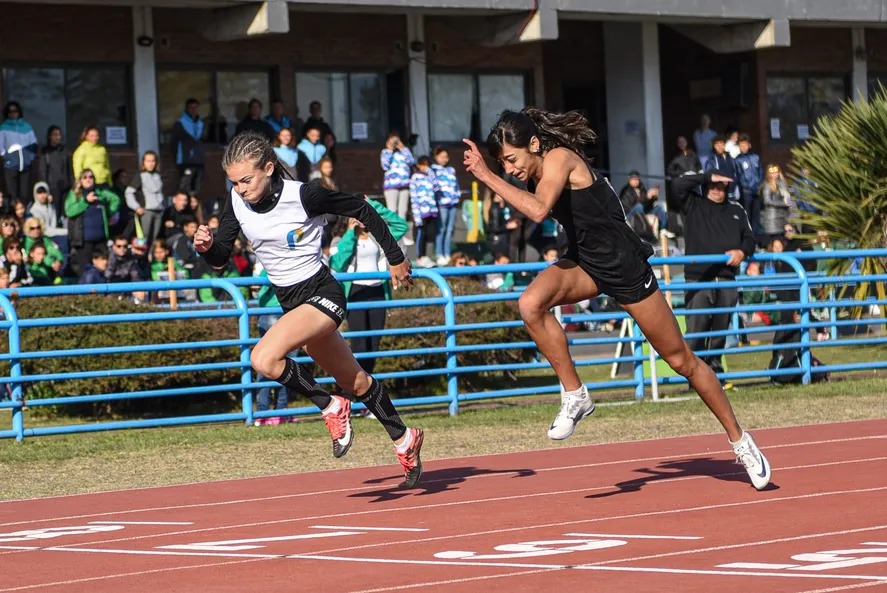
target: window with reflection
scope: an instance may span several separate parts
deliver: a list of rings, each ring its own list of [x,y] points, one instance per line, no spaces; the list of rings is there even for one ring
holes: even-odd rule
[[[387,89],[387,75],[375,72],[337,72],[303,71],[295,74],[295,87],[300,119],[307,120],[310,116],[310,104],[315,101],[321,103],[323,120],[331,127],[338,143],[383,143],[388,130],[390,110],[403,107],[390,104]],[[402,102],[402,98],[395,98],[391,100]]]
[[[772,75],[767,77],[767,107],[770,142],[776,144],[794,144],[805,139],[805,134],[813,134],[817,120],[822,116],[836,113],[847,96],[846,78],[839,75],[811,76]]]
[[[465,138],[484,139],[498,118],[499,114],[506,109],[521,110],[526,104],[526,94],[527,78],[523,73],[501,74],[473,73],[433,73],[428,75],[429,111],[432,143],[456,143]]]

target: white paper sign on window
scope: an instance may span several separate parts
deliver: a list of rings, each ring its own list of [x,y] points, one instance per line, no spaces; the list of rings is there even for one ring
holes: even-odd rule
[[[780,124],[780,118],[770,118],[770,135],[772,139],[781,139]]]
[[[127,144],[127,128],[122,126],[108,126],[106,128],[105,141],[107,145],[123,145]]]
[[[805,140],[809,138],[809,126],[805,124],[799,124],[797,127],[797,136],[799,140]]]
[[[352,122],[351,127],[351,135],[353,140],[364,140],[368,138],[368,122]]]

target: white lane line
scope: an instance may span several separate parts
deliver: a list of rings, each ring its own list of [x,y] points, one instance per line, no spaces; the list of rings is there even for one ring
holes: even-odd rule
[[[252,558],[225,562],[208,563],[178,567],[173,567],[114,574],[76,579],[4,588],[0,589],[0,593],[8,593],[17,591],[34,590],[43,590],[49,587],[58,586],[72,585],[90,582],[102,581],[110,579],[132,577],[168,572],[188,570],[193,569],[210,568],[243,563],[262,561],[267,560],[263,558]]]
[[[828,588],[804,591],[798,593],[834,593],[849,590],[883,585],[883,583],[875,582],[866,582],[857,584],[832,587]]]
[[[92,543],[111,543],[145,538],[184,535],[230,529],[236,529],[272,525],[289,524],[304,521],[312,521],[337,518],[372,515],[382,513],[410,512],[422,509],[435,509],[476,504],[483,504],[558,495],[613,490],[612,485],[597,487],[591,487],[487,498],[399,507],[304,517],[300,517],[250,523],[229,525],[126,537],[79,544],[69,544],[70,546],[85,545]],[[874,459],[886,459],[879,457],[874,458],[841,462],[830,462],[826,464],[815,464],[784,468],[778,471],[783,472],[795,469],[803,469],[840,463],[844,464],[865,462]],[[702,475],[660,480],[665,483],[688,479],[706,479],[714,476]],[[885,490],[887,486],[874,488],[844,491],[841,492],[858,493]],[[318,553],[333,552],[360,548],[338,548],[331,550],[317,550]],[[827,495],[830,493],[816,493],[811,495],[798,495],[802,498]],[[784,498],[763,499],[763,502],[794,499],[794,497]],[[553,523],[552,526],[571,525],[577,522]],[[403,540],[395,543],[411,543],[417,541],[428,541],[424,540]],[[368,544],[367,548],[377,545],[390,545],[390,542],[386,544]],[[445,539],[457,536],[441,536]],[[720,508],[707,506],[699,508]],[[525,528],[511,528],[512,531]],[[488,533],[494,533],[501,530],[493,530]],[[744,501],[736,504],[746,504]]]
[[[286,556],[290,559],[321,560],[354,563],[446,566],[503,567],[522,567],[553,570],[582,570],[612,572],[686,574],[705,575],[742,576],[799,578],[878,581],[887,584],[887,576],[808,573],[789,573],[754,571],[741,571],[665,568],[653,567],[627,567],[579,565],[491,562],[476,562],[437,560],[405,560],[386,558],[345,557],[337,556],[320,556],[302,554]],[[427,584],[415,584],[411,587],[421,587]]]
[[[136,521],[91,521],[90,524],[101,524],[124,525],[166,526],[182,526],[193,525],[193,522],[168,522]]]
[[[150,512],[158,512],[197,508],[206,508],[238,504],[259,502],[344,493],[353,493],[384,488],[384,485],[374,485],[334,489],[223,501],[141,508],[55,517],[0,523],[0,527],[47,522]],[[628,459],[537,469],[531,470],[536,473],[573,470],[634,463],[646,463],[713,455],[711,449],[699,452],[690,452],[672,455]],[[768,451],[772,449],[810,446],[877,439],[887,439],[887,435],[868,436],[777,444],[764,447]],[[463,480],[512,476],[515,472],[494,473],[466,476]],[[423,484],[445,483],[452,481],[451,477],[424,481]],[[0,501],[0,504],[22,501]],[[674,481],[687,478],[678,478],[669,480]],[[709,476],[689,476],[692,478]],[[510,453],[517,456],[521,453]],[[776,468],[781,471],[787,468]]]
[[[718,568],[752,570],[783,570],[800,566],[795,564],[760,563],[754,562],[737,562],[733,563],[716,565]]]
[[[653,535],[636,535],[614,534],[586,533],[566,533],[565,536],[574,537],[593,537],[608,538],[631,539],[655,539],[678,540],[699,540],[704,538],[700,536],[675,536]]]
[[[382,531],[405,532],[426,532],[430,530],[426,528],[387,527],[373,527],[351,526],[314,525],[309,528],[316,529],[347,530],[362,531]]]
[[[178,551],[166,550],[138,550],[95,548],[75,548],[51,547],[42,549],[43,551],[66,552],[78,552],[108,554],[133,555],[179,556],[221,557],[240,558],[265,559],[283,558],[283,555],[246,553],[201,551],[201,552]]]
[[[778,543],[782,543],[827,537],[846,535],[887,529],[887,524],[853,529],[816,533],[735,544],[730,544],[680,551],[659,553],[612,560],[600,561],[592,564],[601,565],[664,558],[698,553],[713,552],[755,546],[760,546]]]

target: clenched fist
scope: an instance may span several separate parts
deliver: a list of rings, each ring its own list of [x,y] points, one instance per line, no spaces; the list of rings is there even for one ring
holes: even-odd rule
[[[200,225],[197,230],[194,236],[194,240],[193,240],[196,251],[203,253],[209,250],[213,243],[213,234],[207,225]]]

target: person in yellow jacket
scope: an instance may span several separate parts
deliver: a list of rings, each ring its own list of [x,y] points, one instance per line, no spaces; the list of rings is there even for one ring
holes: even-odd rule
[[[111,169],[109,155],[105,146],[99,144],[100,134],[98,127],[91,125],[85,128],[81,136],[81,140],[79,145],[72,155],[72,161],[74,177],[79,179],[82,172],[88,168],[95,176],[96,185],[103,186],[111,184]]]
[[[337,272],[372,272],[388,270],[388,263],[384,252],[363,224],[352,218],[349,222],[348,229],[337,244],[337,251],[330,258],[330,268]],[[349,303],[392,299],[389,279],[342,281],[344,294]],[[348,310],[347,319],[348,331],[381,331],[385,327],[387,308],[374,308],[359,310]],[[408,222],[376,200],[368,200],[369,204],[374,208],[387,224],[395,240],[399,241],[408,231]],[[351,339],[351,348],[354,353],[371,352],[377,351],[382,337],[378,336]],[[358,363],[369,374],[373,373],[376,358],[359,358]]]

